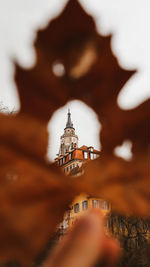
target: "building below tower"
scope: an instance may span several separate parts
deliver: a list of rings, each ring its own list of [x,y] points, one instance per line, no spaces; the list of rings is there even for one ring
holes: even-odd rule
[[[71,115],[70,110],[68,110],[66,127],[64,129],[64,134],[60,138],[60,148],[55,161],[58,167],[60,167],[64,173],[68,176],[74,177],[81,176],[84,171],[84,165],[93,160],[97,159],[100,155],[100,151],[96,150],[92,146],[88,147],[84,145],[78,148],[78,137],[75,133],[75,129],[71,120]],[[82,195],[77,196],[66,212],[64,219],[60,226],[60,230],[61,228],[64,233],[70,226],[71,228],[74,223],[83,213],[89,209],[94,208],[101,208],[101,209],[105,215],[108,214],[111,209],[110,204],[104,200],[98,197],[85,194],[80,194]]]

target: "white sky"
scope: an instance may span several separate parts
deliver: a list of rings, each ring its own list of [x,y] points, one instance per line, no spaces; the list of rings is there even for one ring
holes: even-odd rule
[[[61,108],[54,113],[49,124],[50,136],[51,136],[49,146],[49,152],[48,154],[51,160],[55,158],[57,153],[59,152],[60,141],[60,137],[63,133],[64,129],[66,125],[68,109],[69,106],[71,113],[71,120],[72,120],[75,131],[79,138],[79,144],[78,142],[79,147],[83,145],[91,146],[91,145],[98,149],[99,150],[100,149],[99,138],[100,125],[96,114],[92,109],[82,102],[77,100],[73,100],[75,101],[68,102],[63,108]]]
[[[150,0],[80,0],[87,11],[95,17],[98,31],[104,34],[113,33],[112,46],[114,52],[117,56],[122,67],[132,69],[137,69],[138,71],[123,88],[119,96],[119,103],[122,108],[131,108],[142,102],[150,96],[150,33],[149,29],[150,21]],[[13,65],[11,60],[15,58],[24,66],[31,66],[34,62],[35,56],[32,44],[35,37],[35,30],[40,27],[44,26],[48,21],[59,13],[67,1],[65,0],[0,0],[0,89],[0,99],[10,110],[19,108],[19,102],[15,87],[13,80]],[[96,115],[92,114],[86,106],[78,102],[69,105],[71,109],[73,122],[82,145],[84,140],[84,145],[93,145],[98,148],[99,144],[97,134],[98,130],[98,122],[96,122]],[[63,131],[66,121],[67,106],[62,111],[58,111],[52,121],[54,130],[51,134],[52,147],[51,154],[52,159],[58,151],[59,142],[59,138]]]

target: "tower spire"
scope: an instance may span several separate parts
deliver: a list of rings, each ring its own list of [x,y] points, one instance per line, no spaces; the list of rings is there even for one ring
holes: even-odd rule
[[[64,130],[64,134],[60,137],[60,141],[61,141],[59,152],[59,156],[64,155],[70,152],[74,149],[78,147],[78,137],[75,133],[75,127],[74,129],[73,124],[71,120],[71,113],[69,108],[68,107],[67,119],[66,126]]]
[[[71,121],[71,115],[69,107],[68,110],[67,119],[66,128],[73,128],[73,123]]]

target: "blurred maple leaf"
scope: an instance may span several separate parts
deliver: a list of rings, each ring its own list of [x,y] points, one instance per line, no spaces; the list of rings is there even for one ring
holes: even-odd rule
[[[56,225],[63,219],[63,215],[69,204],[76,192],[76,188],[72,185],[70,180],[65,177],[55,166],[46,163],[45,158],[48,137],[45,125],[23,114],[15,116],[0,115],[0,119],[2,127],[0,135],[0,143],[1,147],[0,152],[0,199],[1,203],[0,216],[1,227],[0,240],[0,261],[3,262],[10,260],[19,260],[28,266],[37,255],[44,247],[56,228]]]
[[[29,266],[29,264],[43,248],[56,226],[62,219],[65,210],[76,194],[83,191],[105,197],[112,202],[114,208],[122,212],[145,216],[149,215],[150,181],[149,146],[150,126],[149,122],[150,114],[150,100],[133,110],[123,111],[117,106],[117,96],[123,86],[135,71],[122,70],[110,48],[111,36],[103,37],[98,34],[92,17],[87,14],[76,0],[70,0],[61,15],[50,22],[46,29],[39,31],[35,43],[37,58],[35,66],[30,69],[24,69],[16,64],[15,80],[17,85],[21,103],[21,109],[18,115],[12,116],[0,115],[0,122],[1,127],[0,136],[1,149],[0,154],[0,175],[1,209],[0,213],[1,229],[0,239],[1,243],[0,254],[0,261],[17,259]],[[48,141],[47,123],[54,111],[72,98],[78,99],[83,101],[95,110],[102,124],[101,140],[102,146],[102,153],[100,158],[86,166],[83,178],[71,180],[66,177],[52,164],[46,163],[46,153]],[[114,156],[113,151],[116,146],[121,144],[126,139],[130,139],[133,143],[133,158],[129,163]],[[63,71],[53,71],[60,65]]]

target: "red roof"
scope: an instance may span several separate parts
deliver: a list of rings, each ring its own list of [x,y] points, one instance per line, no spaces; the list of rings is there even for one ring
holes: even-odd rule
[[[67,155],[62,155],[54,160],[58,161],[65,157],[65,162],[61,163],[60,167],[61,166],[64,165],[68,163],[72,160],[78,160],[87,161],[91,160],[90,152],[91,154],[91,152],[96,154],[99,155],[100,153],[100,151],[96,150],[92,147],[88,147],[84,145],[79,148],[75,148],[74,150],[69,152],[69,151],[65,154]],[[84,155],[84,154],[84,150],[86,152],[88,152],[86,156],[86,159]],[[70,159],[69,153],[70,154],[72,154]],[[93,150],[90,149],[93,148]]]
[[[88,147],[84,145],[79,148],[80,149],[81,149],[85,151],[90,151],[90,149],[88,149],[93,147],[89,146],[91,147]],[[96,150],[95,151],[94,147],[92,152],[96,153],[100,153],[100,151]]]

